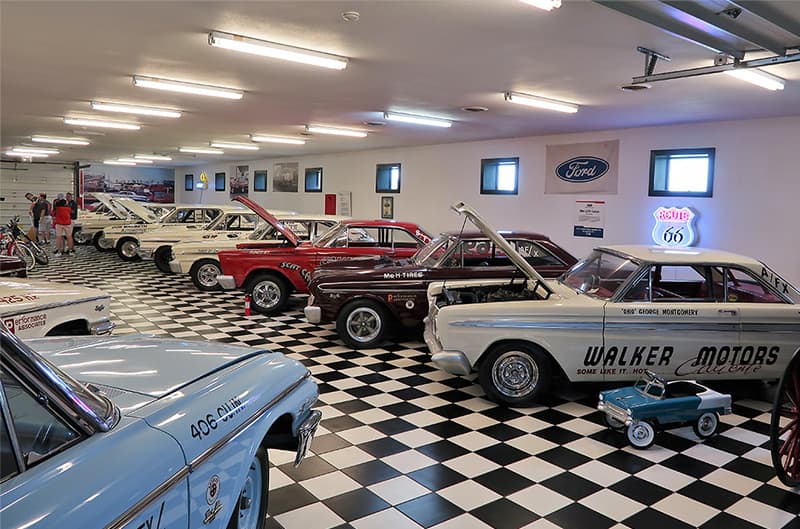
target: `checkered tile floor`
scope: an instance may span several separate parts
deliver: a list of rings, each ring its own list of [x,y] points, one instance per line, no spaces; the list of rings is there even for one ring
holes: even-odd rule
[[[622,435],[604,428],[596,408],[597,388],[569,387],[543,405],[526,409],[506,409],[490,403],[472,380],[444,374],[429,363],[426,347],[418,341],[392,343],[381,349],[354,352],[341,344],[331,326],[311,326],[302,316],[303,299],[298,297],[282,317],[244,316],[240,294],[197,292],[187,277],[165,276],[150,263],[124,263],[113,253],[100,253],[90,247],[80,247],[76,257],[54,257],[50,265],[32,274],[36,277],[99,287],[112,295],[116,334],[140,332],[268,347],[303,361],[318,381],[323,422],[309,457],[295,470],[290,453],[271,451],[269,528],[302,529],[349,527],[360,529],[434,528],[438,529],[525,528],[605,529],[610,528],[800,528],[800,496],[779,483],[771,467],[768,441],[769,403],[752,397],[759,391],[735,394],[734,414],[722,417],[721,434],[699,443],[689,427],[661,433],[655,446],[645,452],[628,448]]]

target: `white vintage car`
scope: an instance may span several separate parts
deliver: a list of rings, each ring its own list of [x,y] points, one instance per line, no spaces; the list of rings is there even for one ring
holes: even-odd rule
[[[115,200],[108,193],[93,193],[99,204],[93,211],[80,210],[78,219],[72,222],[74,226],[73,235],[76,244],[85,244],[91,242],[100,250],[99,241],[104,235],[104,230],[131,224],[152,224],[158,222],[161,217],[171,209],[169,204],[143,204],[145,209],[135,212],[125,208],[123,201]]]
[[[110,332],[114,326],[109,317],[110,313],[111,297],[100,290],[58,283],[20,279],[0,281],[0,319],[11,332],[22,338],[34,338],[46,336],[71,335],[105,334]]]
[[[448,281],[430,284],[428,292],[430,311],[426,320],[425,339],[435,364],[449,373],[464,375],[477,369],[480,383],[490,399],[511,405],[525,404],[547,392],[553,377],[560,376],[571,381],[635,381],[646,369],[670,379],[779,379],[800,342],[800,292],[769,267],[752,258],[721,251],[694,248],[682,249],[641,246],[612,246],[598,248],[557,280],[545,280],[509,245],[468,206],[457,204],[453,208],[469,217],[487,233],[525,275],[526,279]]]

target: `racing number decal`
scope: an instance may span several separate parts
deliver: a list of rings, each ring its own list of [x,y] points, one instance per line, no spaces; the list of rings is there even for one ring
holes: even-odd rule
[[[237,397],[234,397],[219,405],[216,410],[216,414],[212,413],[208,413],[195,421],[190,426],[190,431],[193,438],[201,439],[209,435],[220,426],[220,423],[224,423],[245,409],[246,405]]]

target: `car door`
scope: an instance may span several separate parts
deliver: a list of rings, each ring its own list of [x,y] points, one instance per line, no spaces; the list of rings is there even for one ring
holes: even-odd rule
[[[713,280],[711,267],[694,265],[669,264],[647,266],[619,298],[606,303],[603,347],[602,372],[605,380],[626,380],[635,378],[647,369],[668,379],[676,377],[707,378],[730,378],[724,367],[739,344],[740,321],[738,308],[722,303],[722,292]]]

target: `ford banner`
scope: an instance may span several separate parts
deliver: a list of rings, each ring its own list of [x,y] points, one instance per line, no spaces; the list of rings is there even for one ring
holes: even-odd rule
[[[547,145],[546,166],[546,180],[545,193],[552,194],[598,193],[617,194],[619,139],[604,142],[557,145]]]

